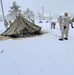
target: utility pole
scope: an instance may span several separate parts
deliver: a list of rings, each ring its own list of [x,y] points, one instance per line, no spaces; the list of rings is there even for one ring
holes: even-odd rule
[[[5,20],[4,13],[3,5],[2,0],[0,0],[1,2],[1,6],[2,10],[3,20]]]
[[[3,18],[5,27],[6,27],[5,22],[4,12],[2,0],[0,0],[1,2],[1,6]]]
[[[42,17],[44,21],[44,7],[42,5]]]

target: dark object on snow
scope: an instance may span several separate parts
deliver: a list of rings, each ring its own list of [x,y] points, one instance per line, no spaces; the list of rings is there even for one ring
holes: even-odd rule
[[[39,23],[44,23],[41,21],[39,21]]]
[[[10,27],[3,33],[0,35],[5,36],[18,37],[23,37],[27,36],[36,35],[40,33],[41,29],[41,27],[34,24],[30,22],[20,15],[18,15],[13,23],[10,22]]]
[[[0,52],[0,54],[3,53],[4,49]]]
[[[55,29],[56,22],[55,24],[55,22],[51,22],[51,29],[54,28]]]
[[[48,23],[48,21],[45,22]]]

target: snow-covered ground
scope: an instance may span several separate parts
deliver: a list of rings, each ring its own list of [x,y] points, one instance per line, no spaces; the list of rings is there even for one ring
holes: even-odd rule
[[[14,39],[0,40],[0,75],[74,75],[74,28],[73,30],[70,26],[69,35],[69,40],[65,40],[61,41],[58,40],[60,35],[60,32],[58,22],[56,25],[56,29],[52,29],[51,31],[50,27],[50,23],[46,23],[45,21],[42,23],[38,23],[38,21],[36,21],[36,24],[42,27],[42,31],[44,31],[47,33],[45,34],[40,36],[30,37],[28,38]],[[2,33],[5,29],[5,27],[4,27],[2,22],[0,22],[0,33]],[[55,35],[59,35],[57,36]]]

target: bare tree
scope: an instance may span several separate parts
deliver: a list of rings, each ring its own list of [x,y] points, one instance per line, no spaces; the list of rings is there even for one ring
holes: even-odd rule
[[[32,11],[28,8],[24,11],[23,12],[24,16],[26,19],[31,20],[31,19],[35,20],[34,16],[35,18],[35,15],[33,11]]]
[[[20,7],[21,6],[17,5],[15,1],[11,4],[13,5],[11,6],[9,11],[9,15],[15,17],[19,15],[20,13],[21,15],[21,10],[19,9]]]

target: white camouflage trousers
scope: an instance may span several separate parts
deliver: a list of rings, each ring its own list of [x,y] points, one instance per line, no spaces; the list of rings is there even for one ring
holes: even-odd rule
[[[68,31],[70,31],[66,28],[67,29],[62,29],[61,34],[61,39],[65,38],[63,37],[68,38]]]

